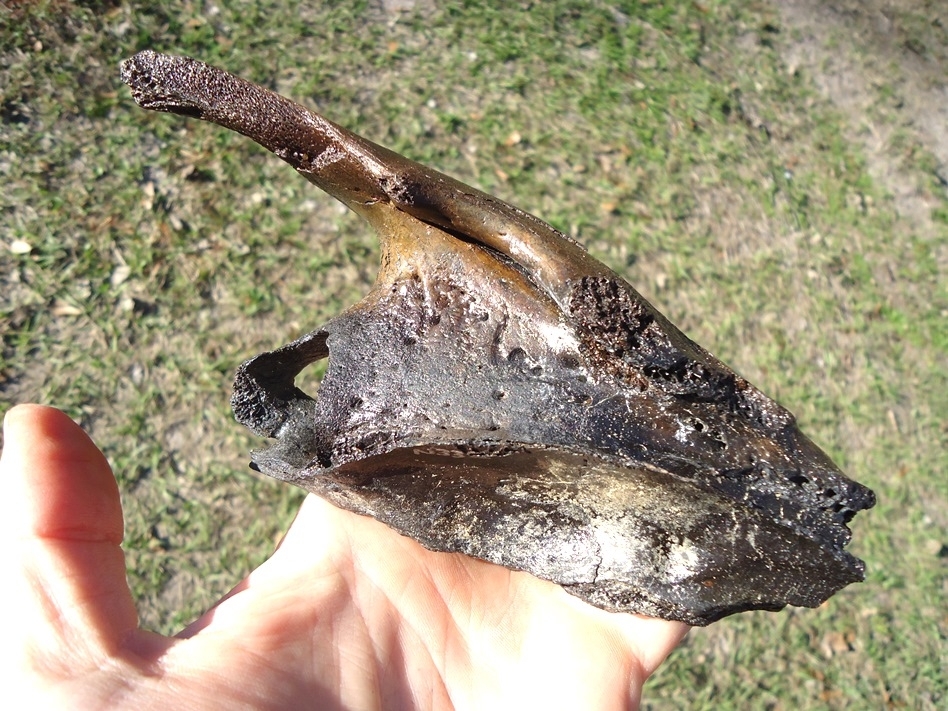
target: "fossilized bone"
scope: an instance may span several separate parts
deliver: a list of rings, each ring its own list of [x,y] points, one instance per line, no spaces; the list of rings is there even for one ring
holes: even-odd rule
[[[253,467],[324,497],[340,507],[374,517],[433,550],[460,552],[554,581],[589,603],[608,610],[637,612],[702,625],[739,611],[817,605],[844,586],[863,579],[864,564],[845,551],[852,515],[875,504],[872,491],[845,477],[822,451],[798,430],[793,416],[680,332],[633,288],[560,232],[525,212],[349,132],[283,97],[195,60],[144,51],[122,64],[122,77],[142,107],[210,120],[256,140],[371,223],[381,239],[382,261],[377,282],[364,300],[299,340],[243,363],[237,374],[232,404],[238,420],[277,444],[253,455]],[[306,366],[328,357],[327,371],[313,398],[295,387],[294,379]]]

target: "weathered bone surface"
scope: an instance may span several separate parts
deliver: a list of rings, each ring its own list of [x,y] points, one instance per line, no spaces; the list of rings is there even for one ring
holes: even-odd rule
[[[702,625],[738,611],[816,605],[849,583],[863,580],[864,564],[843,549],[850,539],[847,521],[875,503],[872,491],[849,479],[797,428],[793,416],[685,336],[630,286],[562,234],[529,214],[363,139],[280,96],[190,58],[143,52],[123,63],[122,75],[140,106],[209,120],[256,140],[369,221],[382,239],[382,266],[372,293],[340,316],[292,343],[249,360],[238,371],[232,405],[239,421],[277,444],[253,455],[254,466],[356,512],[374,517],[433,550],[459,552],[532,573],[606,610],[635,612]],[[297,389],[293,380],[308,364],[328,357],[326,374],[313,397]]]

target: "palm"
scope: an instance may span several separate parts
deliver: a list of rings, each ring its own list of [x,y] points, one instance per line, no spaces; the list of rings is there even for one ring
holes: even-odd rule
[[[7,525],[6,543],[18,539],[23,573],[16,604],[26,610],[13,637],[22,643],[18,682],[74,706],[77,699],[112,706],[120,699],[137,708],[170,706],[281,708],[627,708],[644,680],[684,633],[684,625],[602,612],[535,578],[458,555],[432,553],[374,521],[338,509],[311,495],[276,553],[221,602],[173,640],[138,631],[120,552],[121,514],[112,478],[96,449],[60,412],[39,408],[21,408],[8,426],[1,474],[5,482],[14,482]]]

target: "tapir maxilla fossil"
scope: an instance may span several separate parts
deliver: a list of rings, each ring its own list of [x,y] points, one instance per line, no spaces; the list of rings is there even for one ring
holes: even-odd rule
[[[343,508],[374,517],[433,550],[459,552],[549,579],[593,605],[704,625],[737,611],[818,605],[845,585],[864,579],[864,564],[843,549],[852,535],[846,525],[856,513],[875,504],[872,491],[845,477],[825,454],[799,431],[791,414],[688,338],[631,287],[572,240],[530,214],[359,137],[280,96],[196,60],[145,51],[122,63],[122,76],[141,107],[208,120],[252,138],[366,219],[380,235],[382,256],[378,279],[367,297],[314,332],[244,363],[237,373],[232,403],[237,420],[276,444],[253,455],[253,467],[315,493]],[[303,393],[293,382],[304,367],[327,357],[327,371],[315,394]]]

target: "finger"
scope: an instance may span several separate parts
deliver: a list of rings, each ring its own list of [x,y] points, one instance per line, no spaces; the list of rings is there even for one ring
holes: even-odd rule
[[[137,627],[137,617],[125,577],[124,556],[121,549],[123,521],[117,485],[106,460],[87,435],[62,412],[48,407],[25,405],[12,408],[4,419],[4,446],[0,463],[0,485],[6,491],[0,545],[10,551],[12,582],[8,592],[14,596],[12,608],[18,611],[12,623],[23,649],[28,655],[57,658],[64,647],[72,654],[112,654],[126,633]]]
[[[21,405],[10,410],[4,420],[5,447],[1,456],[6,485],[17,494],[12,516],[16,526],[15,535],[57,540],[86,541],[105,541],[120,545],[123,535],[123,520],[117,485],[104,456],[81,429],[59,410],[37,405]]]
[[[685,623],[660,619],[636,616],[631,616],[633,621],[631,625],[634,629],[634,645],[637,651],[636,655],[646,678],[654,672],[681,641],[691,628]]]
[[[671,621],[631,614],[619,616],[621,620],[618,624],[630,652],[629,658],[632,664],[629,680],[629,695],[631,708],[639,708],[644,684],[689,631],[690,627],[682,622]]]

